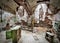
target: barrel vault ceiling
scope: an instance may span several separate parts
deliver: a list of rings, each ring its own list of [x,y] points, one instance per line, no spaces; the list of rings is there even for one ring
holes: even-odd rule
[[[10,12],[15,14],[16,8],[18,6],[20,6],[13,0],[0,0],[0,7],[2,7],[2,9]],[[37,5],[37,0],[26,0],[29,4],[32,10],[33,13]],[[60,0],[50,0],[50,3],[56,7],[60,8]]]

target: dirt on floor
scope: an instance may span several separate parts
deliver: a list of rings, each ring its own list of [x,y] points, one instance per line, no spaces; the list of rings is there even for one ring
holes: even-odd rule
[[[34,27],[33,32],[46,32],[47,28],[45,27]]]

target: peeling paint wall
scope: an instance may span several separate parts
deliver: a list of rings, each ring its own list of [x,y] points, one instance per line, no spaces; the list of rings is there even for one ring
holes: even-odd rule
[[[60,23],[60,10],[58,13],[53,16],[53,22],[52,20],[53,23],[52,24],[54,29],[57,31],[58,25],[57,27],[55,23],[58,23],[60,25],[59,21]]]
[[[21,20],[24,20],[25,22],[27,22],[27,19],[29,19],[27,18],[28,17],[28,14],[27,11],[25,10],[23,6],[20,6],[17,12],[16,12],[16,17],[18,22],[21,22]],[[24,9],[24,12],[23,12],[23,9]],[[23,15],[21,16],[21,15]],[[19,13],[18,13],[19,12]],[[22,13],[23,13],[23,14]]]
[[[34,14],[35,16],[35,20],[37,21],[41,20],[44,21],[46,16],[46,12],[50,13],[48,14],[52,14],[52,13],[50,9],[49,10],[47,6],[45,3],[42,3],[38,4],[38,5],[35,10]],[[39,15],[42,13],[43,13],[41,18],[39,18]],[[40,11],[42,8],[42,12],[40,12]],[[48,18],[50,19],[49,16]],[[46,10],[48,9],[48,11]]]
[[[7,23],[7,21],[10,25],[10,26],[14,24],[15,22],[13,18],[15,17],[15,15],[9,12],[2,10],[3,14],[2,12],[2,22],[0,24],[1,27],[0,28],[5,27]]]

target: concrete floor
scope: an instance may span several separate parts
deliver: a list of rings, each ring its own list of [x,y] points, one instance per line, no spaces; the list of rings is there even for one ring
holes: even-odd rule
[[[21,31],[21,37],[18,43],[49,43],[45,38],[45,32],[46,28],[38,27],[39,28],[35,27],[34,26],[34,30],[33,33],[28,31],[24,30]],[[1,31],[3,32],[0,32],[0,43],[12,43],[12,40],[11,39],[7,40],[6,39],[5,31]],[[36,30],[36,28],[37,28],[37,29]]]
[[[21,33],[21,37],[18,43],[49,43],[45,38],[45,32],[41,31],[39,33],[37,32],[33,33],[28,31],[22,30]],[[7,40],[6,41],[5,31],[1,31],[3,32],[0,32],[0,43],[12,43],[12,40],[11,39]],[[41,30],[42,30],[42,29],[41,28]],[[44,29],[43,28],[43,30],[44,30]]]
[[[49,43],[45,38],[45,33],[41,33],[41,34],[34,33],[27,31],[22,31],[22,35],[21,33],[22,36],[20,40],[19,39],[19,43]]]
[[[18,43],[50,43],[45,39],[45,35],[47,28],[45,27],[34,27],[33,32],[33,33],[29,31],[26,31],[24,27],[24,30],[21,30],[21,37]],[[10,39],[6,40],[6,33],[5,35],[6,31],[2,31],[1,33],[0,31],[0,43],[12,43],[12,40]],[[54,43],[60,43],[60,41],[56,38],[54,38]]]

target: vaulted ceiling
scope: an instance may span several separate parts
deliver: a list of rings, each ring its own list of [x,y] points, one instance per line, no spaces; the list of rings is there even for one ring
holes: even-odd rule
[[[25,3],[26,5],[25,5],[25,8],[27,6],[26,10],[28,8],[28,13],[30,12],[31,13],[34,12],[35,9],[37,5],[37,0],[15,0],[15,1],[14,0],[0,0],[0,7],[2,7],[2,9],[10,12],[15,14],[15,13],[17,6],[20,6],[16,2],[21,3],[22,1],[26,1],[26,3]],[[50,2],[53,6],[60,8],[60,0],[50,0]],[[15,1],[17,1],[15,2]],[[23,3],[22,4],[23,4]]]

